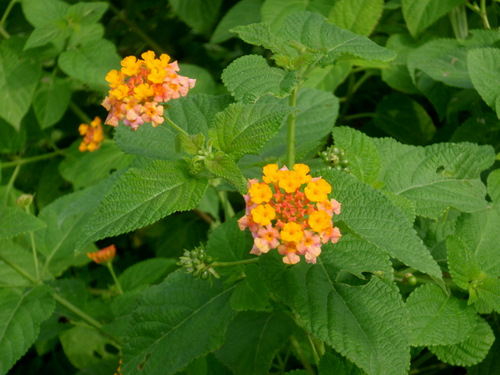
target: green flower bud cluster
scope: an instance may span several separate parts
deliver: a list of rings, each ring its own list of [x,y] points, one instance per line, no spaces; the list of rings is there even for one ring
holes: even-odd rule
[[[210,265],[214,262],[211,256],[207,255],[203,247],[201,246],[190,251],[184,250],[183,256],[181,256],[179,261],[177,265],[181,266],[185,269],[187,273],[192,273],[193,277],[198,278],[205,280],[209,279],[210,275],[218,276]]]
[[[349,173],[349,161],[347,158],[344,150],[334,145],[332,145],[325,150],[321,152],[319,152],[319,156],[328,164],[330,169],[335,169]]]

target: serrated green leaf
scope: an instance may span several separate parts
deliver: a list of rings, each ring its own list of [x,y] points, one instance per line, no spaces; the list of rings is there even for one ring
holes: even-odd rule
[[[496,212],[500,214],[500,170],[494,170],[488,175],[487,184],[488,195],[493,202],[493,207],[498,211]]]
[[[437,218],[451,206],[465,212],[475,212],[486,208],[485,193],[485,188],[479,176],[480,172],[490,166],[494,158],[492,150],[489,146],[482,146],[466,143],[453,144],[449,143],[435,144],[425,147],[406,146],[388,138],[382,139],[373,139],[382,161],[382,169],[379,178],[386,183],[384,188],[398,195],[402,195],[411,201],[415,206],[417,215],[433,218]]]
[[[338,375],[364,375],[365,373],[349,361],[341,356],[337,353],[332,353],[326,352],[321,358],[319,365],[319,375],[329,375],[333,374]]]
[[[139,288],[143,288],[158,281],[163,277],[175,269],[177,260],[176,259],[158,258],[148,259],[134,264],[126,269],[118,278],[124,291],[131,291]]]
[[[106,140],[102,143],[99,149],[92,152],[82,152],[77,148],[81,141],[80,139],[72,145],[66,153],[65,158],[61,163],[59,167],[59,171],[64,179],[72,183],[75,190],[77,190],[94,185],[108,177],[113,172],[128,167],[136,156],[123,153],[113,142]]]
[[[84,45],[92,42],[96,40],[100,40],[104,37],[105,31],[104,26],[99,23],[92,23],[88,24],[80,24],[71,31],[70,37],[68,43],[67,49],[71,50],[78,47],[80,45]]]
[[[469,69],[469,73],[473,86],[479,93],[483,99],[489,106],[495,110],[497,109],[497,100],[500,96],[500,91],[498,87],[500,83],[499,77],[495,73],[500,67],[500,49],[496,48],[483,48],[470,50],[467,55],[467,64]],[[496,115],[499,115],[498,110]]]
[[[289,269],[283,264],[279,255],[270,252],[261,258],[262,271],[267,280],[271,293],[290,306],[297,319],[306,330],[329,345],[369,374],[401,374],[406,372],[409,366],[409,331],[407,314],[399,292],[396,286],[385,282],[377,278],[372,278],[368,284],[361,286],[353,286],[336,282],[330,271],[336,266],[320,256],[316,265],[300,263]]]
[[[176,211],[185,211],[196,207],[208,184],[207,180],[202,178],[196,179],[189,174],[188,165],[183,161],[155,161],[143,169],[131,168],[121,176],[101,202],[97,210],[83,230],[82,239],[76,247],[80,248],[88,242],[124,233],[146,226]]]
[[[98,22],[104,14],[108,8],[108,3],[104,2],[97,1],[95,2],[83,2],[71,5],[66,12],[66,16],[70,21],[72,23],[76,23],[81,24]]]
[[[264,95],[272,95],[278,97],[287,97],[291,92],[299,83],[295,73],[288,73],[280,68],[270,67],[264,57],[256,55],[246,55],[235,60],[224,70],[221,77],[224,84],[237,101],[241,101],[249,103],[253,103],[260,97]]]
[[[468,290],[470,286],[470,281],[477,279],[479,277],[481,270],[470,248],[457,236],[448,236],[446,243],[449,270],[454,282],[461,288],[465,290]]]
[[[5,375],[8,371],[21,356],[25,354],[38,337],[40,324],[48,318],[52,313],[55,307],[55,301],[51,294],[50,288],[46,286],[39,286],[19,293],[11,289],[6,289],[0,290],[0,374]]]
[[[207,170],[217,176],[225,179],[235,187],[242,194],[246,193],[247,187],[247,181],[243,175],[240,169],[232,158],[226,154],[222,152],[216,152],[213,158],[205,158],[203,161],[205,166]]]
[[[438,1],[428,0],[402,0],[402,5],[403,15],[411,35],[415,37],[455,7],[463,3],[462,0],[442,0]]]
[[[429,346],[430,351],[436,355],[438,359],[446,363],[456,366],[471,366],[479,363],[485,358],[492,345],[495,340],[495,336],[489,325],[485,320],[478,318],[476,325],[471,334],[463,341],[454,345],[440,346]]]
[[[192,28],[193,32],[201,34],[209,32],[217,19],[219,9],[222,3],[222,0],[169,0],[170,5],[174,11],[179,17],[182,20]]]
[[[307,74],[306,81],[300,86],[306,88],[314,88],[329,92],[334,92],[337,87],[345,81],[351,70],[352,64],[347,61],[340,61],[333,65],[325,67],[315,67]]]
[[[264,313],[262,312],[243,312],[238,314],[228,327],[223,345],[216,353],[217,358],[236,374],[243,375],[265,374],[269,371],[273,358],[288,339],[292,331],[293,323],[288,316],[281,312]]]
[[[361,181],[371,184],[377,181],[381,166],[381,162],[376,147],[368,136],[360,132],[348,127],[337,127],[332,130],[332,134],[335,145],[343,149],[349,162],[349,169],[350,173]]]
[[[500,348],[500,340],[498,339],[499,335],[498,329],[496,329],[495,334],[496,338],[485,359],[480,363],[467,369],[469,375],[487,375],[496,374],[500,373],[500,359],[498,355]]]
[[[155,128],[147,125],[140,126],[136,131],[131,131],[129,127],[123,125],[119,125],[116,130],[114,138],[116,143],[124,152],[146,156],[153,159],[168,160],[174,160],[179,159],[185,154],[180,154],[175,151],[175,138],[178,133],[168,123],[164,122]],[[231,100],[229,95],[214,96],[197,94],[197,95],[184,97],[174,100],[169,101],[169,108],[165,110],[165,114],[175,123],[189,134],[197,134],[201,133],[207,136],[209,127],[212,126],[215,120],[215,115],[229,105]]]
[[[262,17],[262,21],[269,25],[270,25],[270,29],[274,32],[278,30],[283,24],[286,18],[290,15],[296,12],[306,11],[308,4],[308,0],[266,0],[262,6],[261,11]]]
[[[424,245],[405,216],[394,203],[381,192],[345,173],[333,170],[325,170],[320,173],[332,186],[332,196],[342,204],[342,211],[336,221],[342,221],[357,235],[386,252],[391,256],[400,260],[408,265],[441,280],[441,270]]]
[[[230,30],[235,27],[241,25],[245,25],[257,22],[259,22],[261,17],[260,12],[263,1],[261,0],[242,0],[234,5],[231,9],[228,10],[218,24],[210,39],[210,43],[221,43],[235,36]]]
[[[70,76],[86,83],[103,91],[107,91],[107,83],[104,78],[109,71],[120,66],[120,58],[116,52],[116,48],[114,44],[107,40],[103,39],[98,39],[77,47],[76,49],[65,51],[61,53],[58,59],[58,64],[62,71]]]
[[[291,113],[293,109],[287,106],[259,104],[251,105],[236,103],[231,105],[224,111],[217,114],[215,120],[215,126],[211,128],[209,133],[210,137],[214,142],[214,146],[233,157],[236,160],[249,153],[257,153],[264,144],[268,140],[277,133],[287,115]]]
[[[429,143],[434,136],[436,129],[432,120],[425,109],[420,104],[406,96],[394,93],[387,96],[382,99],[377,106],[374,122],[377,127],[398,140],[404,143],[425,145]]]
[[[26,18],[34,27],[38,27],[44,24],[49,21],[63,18],[70,6],[63,1],[57,0],[46,0],[42,2],[38,0],[22,0],[21,3],[23,12]]]
[[[61,119],[69,104],[71,96],[70,88],[66,80],[55,77],[46,77],[46,80],[42,79],[39,86],[36,91],[33,98],[33,108],[36,116],[41,128],[45,129],[57,123]]]
[[[2,240],[2,244],[0,252],[3,258],[5,258],[8,262],[13,263],[34,277],[36,274],[34,260],[32,250],[25,248],[11,240]],[[0,260],[0,283],[12,285],[25,285],[27,280],[9,265]]]
[[[42,71],[40,62],[32,54],[28,54],[23,52],[24,41],[17,37],[12,37],[0,43],[0,116],[15,128],[19,132],[22,120],[29,108],[40,76]]]
[[[47,22],[37,27],[33,31],[30,35],[24,47],[25,50],[42,46],[52,42],[55,46],[59,46],[69,36],[71,31],[68,27],[68,23],[63,19],[56,19]]]
[[[496,312],[500,312],[500,279],[497,277],[486,277],[479,282],[476,288],[478,298],[492,307]]]
[[[1,209],[0,210],[0,239],[8,239],[24,233],[33,232],[41,229],[45,227],[46,223],[20,208],[10,207],[6,207]]]
[[[466,300],[461,300],[451,295],[447,295],[441,288],[434,284],[427,284],[421,286],[413,291],[408,298],[406,302],[406,307],[409,313],[410,318],[411,336],[411,344],[415,346],[456,344],[466,339],[472,332],[476,324],[476,310],[472,306],[468,306]]]
[[[133,314],[131,324],[124,338],[122,372],[132,375],[136,374],[151,375],[167,375],[175,373],[196,358],[218,348],[223,342],[225,329],[232,317],[233,313],[229,306],[229,298],[231,294],[232,288],[223,290],[221,281],[215,280],[212,286],[207,282],[200,280],[195,280],[192,275],[180,272],[176,272],[168,276],[163,283],[145,290]]]
[[[231,308],[236,311],[249,311],[247,310],[256,311],[265,310],[269,305],[269,291],[260,273],[258,265],[252,264],[248,264],[244,269],[245,278],[237,284],[230,300]]]
[[[376,26],[382,14],[384,7],[384,0],[340,0],[335,3],[328,18],[330,22],[340,27],[351,31],[357,34],[369,36]]]
[[[469,76],[470,71],[467,67],[467,49],[454,39],[435,39],[411,51],[408,55],[408,69],[414,82],[416,82],[416,71],[421,70],[434,80],[444,83],[449,86],[463,88],[473,88],[472,82]]]

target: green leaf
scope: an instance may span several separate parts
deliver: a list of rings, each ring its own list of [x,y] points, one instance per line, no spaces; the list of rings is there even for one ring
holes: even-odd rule
[[[237,284],[230,300],[231,308],[236,311],[245,311],[250,310],[255,311],[264,310],[269,307],[269,291],[260,273],[259,268],[256,264],[248,264],[244,269],[245,278]]]
[[[337,353],[332,353],[326,352],[321,358],[319,365],[319,375],[328,375],[332,374],[339,375],[364,375],[365,373],[354,365],[349,361],[344,358]]]
[[[176,268],[176,259],[155,258],[153,259],[148,259],[134,264],[126,269],[118,278],[124,291],[130,291],[145,287],[158,281]]]
[[[232,158],[226,154],[222,152],[216,152],[213,158],[205,158],[203,161],[205,166],[207,170],[217,176],[225,179],[235,187],[242,194],[246,193],[247,187],[247,181],[243,175],[240,169]]]
[[[314,88],[325,91],[334,91],[339,85],[343,83],[351,71],[352,65],[349,61],[339,61],[338,63],[325,67],[315,67],[307,74],[306,81],[300,86],[306,88]]]
[[[291,92],[299,83],[295,72],[288,73],[280,68],[270,67],[264,57],[256,55],[246,55],[235,60],[224,70],[221,77],[224,84],[237,101],[243,101],[249,103],[253,103],[260,97],[264,95],[272,95],[278,97],[287,97]]]
[[[55,77],[46,77],[46,79],[42,79],[39,86],[34,95],[33,100],[33,108],[36,116],[41,128],[44,129],[48,128],[55,124],[61,119],[69,105],[71,94],[70,88],[66,80]]]
[[[316,265],[309,265],[302,262],[291,268],[284,266],[279,255],[268,253],[261,260],[263,273],[267,280],[270,291],[291,308],[298,322],[310,333],[335,349],[369,374],[405,374],[409,367],[409,336],[408,317],[397,286],[385,282],[377,278],[372,278],[368,284],[361,286],[354,286],[336,282],[330,271],[336,266],[320,256]]]
[[[481,272],[479,265],[476,260],[472,251],[458,236],[448,236],[446,240],[446,244],[448,260],[448,265],[450,273],[456,285],[465,290],[468,290],[470,286],[470,281],[476,280],[479,276]]]
[[[73,144],[66,153],[65,158],[61,163],[59,167],[59,171],[64,179],[72,183],[75,190],[94,185],[108,177],[113,172],[128,167],[134,159],[133,155],[124,154],[113,142],[106,140],[103,142],[98,150],[91,152],[80,152],[77,147],[81,143],[81,139]]]
[[[373,31],[382,15],[384,7],[384,0],[338,0],[334,5],[328,18],[330,22],[340,27],[351,31],[357,34],[369,36]]]
[[[389,138],[373,139],[382,161],[382,167],[380,179],[385,182],[385,189],[398,195],[402,195],[411,201],[415,206],[417,215],[433,218],[437,218],[449,208],[453,207],[466,212],[475,212],[486,208],[485,193],[485,188],[480,178],[480,172],[490,166],[494,158],[492,150],[489,146],[482,146],[466,143],[453,144],[449,143],[434,144],[426,147],[417,147],[403,145]]]
[[[493,202],[495,208],[497,208],[497,212],[500,213],[500,170],[494,170],[488,175],[487,184],[488,194],[491,199]]]
[[[207,94],[212,95],[217,93],[217,88],[216,83],[211,73],[206,69],[200,66],[191,64],[181,63],[179,66],[181,74],[188,77],[196,80],[196,86],[189,90],[189,96],[191,97],[195,94]]]
[[[224,111],[217,114],[215,120],[215,126],[211,128],[209,133],[210,137],[214,142],[214,146],[228,154],[237,160],[246,154],[253,153],[257,153],[264,144],[267,141],[278,132],[285,118],[292,112],[292,108],[286,106],[261,104],[249,105],[236,103],[231,105]]]
[[[107,90],[107,83],[104,78],[109,71],[120,66],[120,58],[116,52],[114,44],[107,40],[103,39],[97,39],[80,46],[75,49],[62,52],[58,59],[58,64],[62,71],[70,76],[86,83],[103,91]]]
[[[361,181],[371,184],[377,181],[381,167],[381,162],[377,150],[370,137],[361,132],[348,127],[337,127],[332,130],[332,134],[335,145],[343,149],[349,162],[349,167],[350,173]]]
[[[406,306],[410,316],[411,338],[411,345],[416,346],[456,344],[466,339],[472,332],[476,324],[476,310],[472,306],[468,306],[466,300],[461,300],[451,295],[447,295],[441,288],[434,284],[427,284],[421,286],[413,291],[408,298],[406,302]]]
[[[426,144],[430,142],[434,136],[436,129],[431,118],[423,107],[415,101],[406,96],[398,94],[390,94],[382,99],[377,106],[374,122],[376,126],[401,142],[413,144]]]
[[[478,318],[476,325],[471,334],[463,341],[453,345],[433,346],[429,347],[430,351],[436,355],[438,359],[446,363],[456,366],[471,366],[480,363],[486,356],[492,345],[495,340],[495,336],[489,325],[485,320]]]
[[[97,210],[85,227],[82,234],[82,239],[79,243],[78,248],[89,242],[124,233],[146,226],[174,212],[190,210],[196,207],[204,192],[208,182],[204,178],[197,179],[190,176],[187,164],[183,161],[155,161],[143,169],[131,168],[121,176],[101,202]]]
[[[145,291],[132,315],[132,322],[124,338],[122,371],[127,374],[162,375],[174,374],[197,357],[204,355],[216,349],[222,344],[226,327],[232,317],[233,313],[229,306],[229,299],[232,289],[223,290],[221,281],[215,281],[212,286],[207,282],[200,280],[196,280],[189,274],[176,272],[168,276],[164,282]]]
[[[35,56],[23,52],[24,43],[19,37],[12,37],[0,43],[0,116],[14,127],[19,132],[21,121],[27,112],[29,108],[42,71],[40,63]]]
[[[263,1],[261,0],[242,0],[234,5],[232,8],[227,11],[218,24],[210,39],[210,43],[221,43],[235,36],[230,30],[235,27],[241,25],[245,25],[261,21],[260,20],[260,12]]]
[[[476,287],[478,298],[492,307],[496,312],[500,312],[500,280],[497,275],[496,277],[487,277],[480,281]]]
[[[95,23],[99,21],[104,14],[108,8],[108,3],[96,1],[97,2],[83,2],[71,5],[66,12],[66,16],[72,24],[76,23],[80,24],[91,23]]]
[[[92,365],[98,364],[103,359],[111,359],[115,357],[115,354],[107,351],[107,347],[112,346],[114,342],[102,335],[94,329],[86,326],[76,326],[62,332],[59,337],[65,355],[71,364],[77,368],[82,369]]]
[[[20,152],[24,149],[27,136],[27,131],[26,126],[21,126],[21,128],[17,130],[13,127],[6,121],[0,117],[0,152],[6,154],[15,154]]]
[[[20,293],[12,289],[4,289],[0,290],[0,374],[5,375],[8,371],[27,351],[35,341],[38,336],[40,324],[47,319],[52,313],[55,307],[55,301],[51,294],[51,289],[46,286],[40,286],[26,290]]]
[[[468,374],[473,375],[488,375],[500,373],[500,359],[498,355],[500,348],[500,341],[498,338],[498,330],[496,330],[496,339],[490,349],[488,354],[484,360],[480,363],[472,367],[468,368]]]
[[[442,0],[438,1],[428,0],[402,0],[402,5],[403,15],[409,30],[414,38],[440,18],[447,14],[450,10],[463,3],[463,0]]]
[[[496,48],[483,48],[481,49],[474,49],[469,51],[467,57],[467,62],[469,69],[469,73],[473,86],[479,93],[485,102],[499,114],[497,106],[497,100],[500,96],[500,91],[498,87],[500,80],[496,73],[500,67],[499,58],[500,60],[500,49]]]
[[[441,270],[426,248],[401,210],[388,198],[381,192],[345,173],[333,170],[325,170],[320,173],[332,186],[332,196],[342,204],[342,211],[336,221],[343,221],[351,231],[368,242],[378,247],[393,257],[400,260],[406,264],[441,280]]]
[[[71,30],[68,28],[68,24],[66,20],[62,19],[56,19],[47,22],[35,28],[28,38],[24,47],[25,50],[42,46],[52,42],[55,46],[61,45],[70,34]]]
[[[178,132],[171,127],[168,123],[164,122],[155,128],[147,125],[140,126],[136,131],[131,131],[129,127],[120,124],[116,129],[114,139],[116,143],[124,152],[146,156],[153,159],[168,160],[174,160],[179,159],[185,154],[180,154],[175,151],[175,138]],[[224,109],[229,104],[231,99],[228,95],[216,96],[198,94],[193,96],[182,97],[178,99],[169,101],[169,108],[165,110],[165,114],[181,128],[190,134],[197,134],[201,133],[207,136],[209,127],[213,125],[216,114]]]
[[[274,357],[287,340],[291,333],[293,325],[293,321],[288,316],[281,312],[264,313],[262,312],[243,312],[238,314],[228,327],[223,345],[216,353],[217,358],[236,374],[243,375],[266,374],[270,368]]]
[[[304,11],[307,9],[308,4],[308,0],[266,0],[262,6],[261,12],[262,16],[262,21],[269,25],[273,32],[278,31],[288,16],[294,13]]]
[[[34,277],[36,273],[34,260],[32,250],[24,247],[16,243],[12,240],[2,240],[1,244],[2,244],[0,252],[1,256],[11,263],[16,265]],[[9,265],[0,260],[0,284],[18,285],[22,285],[26,284],[27,280]]]
[[[0,239],[8,239],[24,233],[33,232],[43,228],[46,226],[45,222],[28,213],[20,208],[10,207],[7,207],[0,209]]]
[[[191,27],[194,33],[203,34],[209,32],[217,19],[222,0],[169,0],[170,5],[174,11],[179,17],[182,20]]]
[[[417,78],[416,70],[421,70],[436,81],[442,82],[449,86],[463,88],[473,88],[472,82],[469,76],[470,71],[467,67],[467,50],[456,39],[435,39],[413,50],[408,55],[408,69],[414,82],[416,82]]]
[[[58,19],[62,19],[65,15],[70,6],[66,2],[58,0],[46,0],[42,2],[38,0],[22,0],[21,3],[23,12],[26,18],[34,27],[38,27],[50,21]]]

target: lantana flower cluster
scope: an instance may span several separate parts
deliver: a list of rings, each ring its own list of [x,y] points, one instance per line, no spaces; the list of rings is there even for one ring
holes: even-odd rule
[[[161,104],[188,94],[189,89],[194,87],[196,80],[178,75],[179,68],[176,61],[170,63],[170,58],[167,54],[163,54],[157,59],[153,51],[147,51],[141,55],[142,59],[138,59],[134,56],[129,56],[121,60],[121,70],[111,70],[105,77],[110,87],[109,95],[104,100],[102,104],[110,113],[104,123],[115,127],[121,122],[135,130],[143,123],[151,123],[154,128],[164,122],[163,113],[164,109]]]
[[[79,127],[79,131],[80,135],[84,137],[80,145],[79,146],[79,150],[82,152],[88,151],[92,152],[98,149],[104,139],[104,134],[102,126],[102,121],[99,117],[95,117],[93,121],[90,122],[90,124],[81,124]]]
[[[110,245],[100,250],[95,252],[91,252],[87,253],[87,256],[93,261],[98,264],[105,263],[111,261],[112,261],[116,254],[116,249],[115,245]]]
[[[316,263],[316,259],[321,253],[321,246],[327,242],[336,243],[341,236],[339,229],[334,226],[332,219],[334,214],[340,214],[341,204],[334,199],[330,199],[331,185],[321,177],[313,177],[309,175],[310,169],[306,164],[295,164],[292,171],[285,167],[281,168],[276,164],[269,164],[263,168],[263,183],[256,179],[249,180],[249,187],[248,194],[244,195],[246,206],[245,214],[238,222],[241,230],[249,229],[254,239],[254,244],[250,253],[260,255],[276,248],[283,257],[283,262],[287,264],[297,264],[300,260],[300,254],[309,263]]]

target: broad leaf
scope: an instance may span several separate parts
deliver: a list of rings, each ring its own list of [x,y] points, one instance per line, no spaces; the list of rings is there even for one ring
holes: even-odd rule
[[[472,332],[476,324],[476,310],[472,306],[468,306],[466,301],[447,294],[435,284],[427,284],[421,286],[413,291],[408,298],[406,302],[406,306],[410,316],[411,338],[411,342],[412,346],[443,345],[456,344],[466,339]]]
[[[396,194],[401,195],[412,201],[415,206],[417,215],[433,218],[437,218],[451,206],[465,212],[475,212],[486,208],[485,194],[486,190],[479,176],[480,172],[490,166],[494,159],[494,155],[490,146],[480,146],[468,143],[450,144],[434,144],[425,148],[403,145],[389,138],[373,139],[382,161],[382,168],[380,177],[385,183],[385,189]]]
[[[222,0],[169,0],[170,5],[174,11],[179,17],[181,19],[192,28],[195,33],[203,34],[209,32],[217,19],[219,9],[222,3]]]
[[[19,267],[32,276],[35,277],[35,265],[33,255],[31,248],[25,248],[11,240],[4,240],[1,241],[1,248],[0,253],[3,258],[7,260],[7,264],[0,260],[0,283],[8,285],[22,285],[26,284],[27,280],[8,264],[12,263]],[[38,265],[40,268],[41,264]]]
[[[141,126],[135,131],[131,131],[129,127],[123,125],[119,125],[115,133],[114,139],[116,143],[124,152],[146,156],[153,159],[168,160],[175,160],[181,158],[184,154],[177,153],[175,149],[175,138],[178,133],[175,129],[166,122],[155,128],[148,125]],[[209,127],[213,125],[217,113],[223,110],[231,101],[229,95],[217,96],[203,95],[199,95],[185,97],[169,101],[168,106],[165,111],[165,115],[169,117],[178,126],[190,134],[197,134],[201,133],[207,136]]]
[[[497,116],[499,116],[497,101],[500,96],[500,91],[499,87],[500,81],[496,73],[500,67],[500,49],[496,48],[485,48],[481,49],[476,49],[468,51],[467,62],[469,69],[469,73],[474,87],[479,93],[485,102],[492,108],[497,111]]]
[[[237,101],[241,101],[249,103],[253,103],[260,97],[264,95],[272,95],[278,97],[287,97],[299,82],[294,72],[288,73],[280,68],[270,67],[264,57],[256,55],[246,55],[235,60],[224,70],[221,77],[224,84]]]
[[[43,221],[28,213],[20,208],[10,207],[7,207],[0,209],[0,239],[8,239],[24,233],[33,232],[43,228],[47,225]]]
[[[495,336],[489,325],[485,320],[478,318],[476,325],[471,334],[463,341],[453,345],[439,346],[430,346],[430,351],[436,355],[438,359],[446,363],[456,366],[472,366],[482,361],[486,356],[492,345],[495,340]]]
[[[500,342],[498,332],[496,329],[496,338],[486,357],[482,362],[477,365],[468,368],[468,374],[473,375],[489,375],[493,374],[500,373],[500,359],[498,355],[500,348]]]
[[[351,31],[357,34],[369,36],[372,32],[377,24],[382,14],[384,7],[384,0],[340,0],[335,3],[328,18],[330,22],[340,27]]]
[[[332,353],[326,352],[321,358],[319,365],[319,375],[329,375],[333,374],[338,375],[362,375],[365,373],[357,367],[351,362],[346,359],[337,353]]]
[[[40,286],[35,288],[26,290],[20,293],[12,289],[4,289],[0,291],[0,374],[5,375],[18,359],[25,354],[38,337],[40,324],[47,319],[52,313],[55,307],[55,301],[51,294],[50,288],[46,286]]]
[[[70,35],[71,30],[69,29],[67,21],[64,19],[56,19],[47,22],[35,28],[27,40],[24,48],[25,50],[42,46],[51,43],[60,48],[64,42],[66,38]]]
[[[47,128],[55,124],[61,119],[69,104],[71,96],[71,92],[68,84],[65,80],[54,77],[47,77],[47,80],[42,80],[33,98],[33,108],[38,121],[42,129]]]
[[[402,0],[402,8],[404,17],[410,33],[415,37],[419,35],[420,33],[446,14],[455,7],[463,3],[463,0],[442,0],[438,1],[428,0]]]
[[[487,184],[488,194],[490,198],[493,202],[494,206],[499,214],[500,214],[500,170],[494,170],[488,175]]]
[[[89,242],[124,233],[146,226],[174,212],[190,210],[196,207],[207,186],[207,180],[202,178],[198,179],[191,176],[186,161],[155,161],[142,169],[132,168],[122,175],[103,199],[99,207],[83,230],[82,239],[79,243],[80,247]]]
[[[242,194],[246,193],[247,187],[247,181],[243,175],[240,169],[232,158],[226,154],[222,152],[216,152],[214,156],[209,158],[204,159],[204,164],[207,170],[212,173],[216,176],[221,177],[225,179],[230,183]]]
[[[228,327],[223,345],[216,353],[217,358],[228,367],[236,374],[246,375],[263,374],[267,373],[270,369],[273,358],[288,339],[291,333],[293,325],[293,321],[286,315],[280,312],[265,313],[261,312],[243,312],[238,314]]]
[[[175,373],[196,358],[214,350],[222,344],[224,337],[224,333],[233,313],[229,306],[229,299],[232,289],[223,290],[221,282],[215,280],[214,285],[201,280],[195,280],[192,275],[180,272],[175,272],[159,285],[151,287],[144,292],[132,316],[131,324],[124,338],[122,372],[132,375],[136,374],[153,375],[167,375]]]
[[[237,35],[229,31],[236,26],[254,23],[260,21],[260,11],[263,1],[261,0],[242,0],[234,5],[232,8],[227,11],[218,24],[210,39],[210,43],[221,43]]]
[[[381,162],[376,148],[371,139],[363,133],[348,127],[337,127],[332,130],[332,134],[335,145],[343,149],[346,153],[346,157],[349,161],[349,167],[350,173],[361,181],[372,184],[378,179],[381,167]]]
[[[259,271],[259,267],[255,264],[248,264],[244,269],[245,278],[237,284],[230,301],[231,308],[236,311],[248,311],[246,310],[257,311],[269,309],[269,291],[267,286]]]
[[[118,278],[124,291],[131,291],[143,288],[158,281],[176,268],[176,259],[159,258],[149,259],[134,264],[126,269]]]
[[[368,242],[378,247],[393,257],[400,260],[408,265],[441,280],[441,270],[424,245],[403,213],[392,201],[379,191],[347,174],[333,170],[325,170],[320,174],[332,185],[332,196],[342,204],[342,211],[337,220],[345,223],[351,231]]]
[[[496,312],[500,312],[500,280],[497,275],[494,277],[486,277],[478,283],[476,287],[477,293],[478,298],[493,308]]]
[[[278,105],[268,105],[262,104],[250,105],[246,105],[239,103],[231,104],[225,111],[218,113],[215,119],[215,125],[210,131],[210,137],[214,142],[214,146],[233,157],[236,160],[249,153],[256,153],[271,137],[277,133],[286,117],[292,110],[290,107]]]
[[[449,236],[446,241],[447,254],[448,258],[448,264],[449,270],[454,282],[461,288],[465,290],[469,289],[471,281],[476,280],[480,276],[481,270],[477,261],[474,256],[474,254],[468,246],[457,236]]]
[[[24,41],[17,37],[13,37],[0,43],[0,116],[15,128],[19,132],[21,121],[29,109],[41,72],[41,65],[34,55],[23,53]]]
[[[269,25],[273,32],[277,31],[283,24],[283,23],[288,16],[294,13],[299,12],[306,11],[310,1],[306,0],[266,0],[262,6],[261,11],[262,17],[262,21]]]

